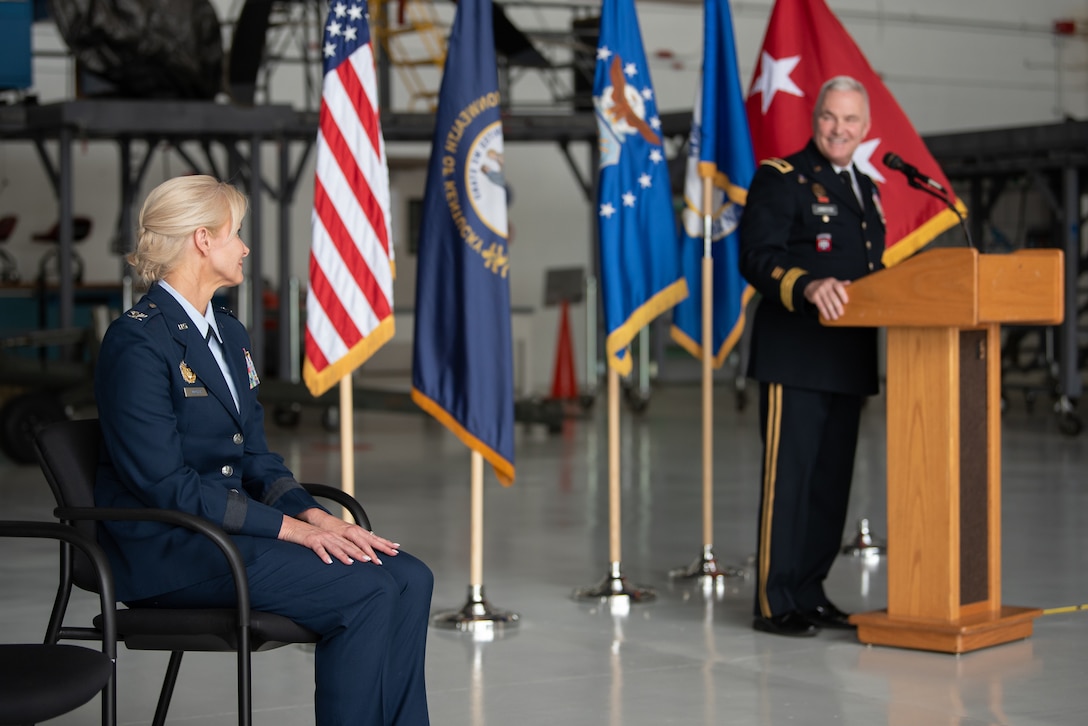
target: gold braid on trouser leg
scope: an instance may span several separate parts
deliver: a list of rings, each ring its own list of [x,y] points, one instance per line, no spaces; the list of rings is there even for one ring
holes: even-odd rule
[[[767,596],[766,588],[770,564],[770,550],[776,477],[781,424],[782,392],[782,384],[768,384],[768,407],[765,437],[765,451],[759,553],[758,594],[761,613],[765,618],[773,615]]]

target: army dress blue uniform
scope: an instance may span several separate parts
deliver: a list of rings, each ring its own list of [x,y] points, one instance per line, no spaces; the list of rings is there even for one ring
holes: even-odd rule
[[[423,668],[427,622],[433,578],[427,566],[406,552],[382,557],[382,563],[325,564],[311,549],[277,539],[283,518],[320,505],[297,483],[280,456],[268,450],[249,338],[244,326],[224,308],[214,312],[226,367],[232,374],[237,405],[204,334],[212,328],[204,317],[193,318],[171,293],[156,282],[142,300],[111,324],[104,338],[94,385],[104,439],[95,490],[97,506],[165,508],[188,512],[221,526],[238,546],[246,563],[253,609],[281,614],[323,635],[316,649],[315,704],[318,725],[428,724]],[[234,586],[222,554],[207,538],[183,528],[155,522],[108,522],[101,538],[114,570],[118,598],[125,602],[173,607],[234,605]]]
[[[821,326],[816,308],[804,298],[804,287],[813,280],[830,277],[849,282],[882,268],[886,229],[878,191],[872,180],[853,167],[858,192],[841,178],[811,140],[803,150],[785,159],[763,160],[752,181],[740,227],[740,270],[762,297],[754,317],[748,375],[760,382],[760,411],[764,453],[759,533],[755,614],[766,619],[794,611],[804,613],[830,606],[822,586],[842,542],[861,408],[864,397],[878,392],[876,329]]]

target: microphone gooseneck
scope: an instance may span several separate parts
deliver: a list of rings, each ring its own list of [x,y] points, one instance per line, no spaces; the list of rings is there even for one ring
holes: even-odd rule
[[[889,151],[883,157],[884,164],[890,169],[900,172],[906,176],[910,186],[925,192],[939,199],[956,214],[964,233],[967,247],[975,247],[964,216],[956,207],[954,201],[948,191],[938,182],[923,174],[896,154]]]
[[[917,168],[906,162],[894,152],[887,152],[883,158],[883,162],[889,168],[901,172],[909,179],[929,186],[943,193],[947,194],[947,190],[937,181],[920,172]]]

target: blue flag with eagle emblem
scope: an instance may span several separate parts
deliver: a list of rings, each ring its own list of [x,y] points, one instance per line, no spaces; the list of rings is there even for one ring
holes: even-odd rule
[[[702,358],[702,261],[704,252],[703,225],[703,179],[712,181],[711,215],[712,295],[711,351],[715,367],[720,367],[743,332],[745,306],[753,293],[739,272],[739,236],[737,229],[751,180],[755,172],[755,161],[737,64],[734,33],[727,0],[704,0],[704,54],[701,87],[696,97],[689,145],[680,236],[681,263],[692,295],[674,309],[672,338],[695,357]]]
[[[608,364],[623,376],[633,368],[628,345],[643,327],[687,296],[687,285],[680,271],[676,228],[667,162],[662,144],[660,121],[633,0],[604,0],[597,49],[594,88],[594,104],[599,134],[598,225],[600,248],[600,269]]]
[[[490,0],[460,0],[450,34],[445,68],[440,89],[433,145],[428,170],[418,244],[412,399],[490,463],[501,483],[508,486],[514,479],[514,394],[510,314],[507,197],[503,173],[504,151]]]

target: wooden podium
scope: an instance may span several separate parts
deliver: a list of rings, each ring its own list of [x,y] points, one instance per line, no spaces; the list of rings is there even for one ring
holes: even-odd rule
[[[887,535],[888,609],[852,615],[860,642],[958,654],[1030,636],[1040,609],[1005,606],[1001,604],[1001,482],[1000,327],[1001,323],[1055,325],[1063,319],[1063,256],[1059,250],[1027,250],[1005,255],[982,255],[968,247],[931,250],[850,284],[845,316],[836,321],[821,321],[828,326],[887,327]]]

